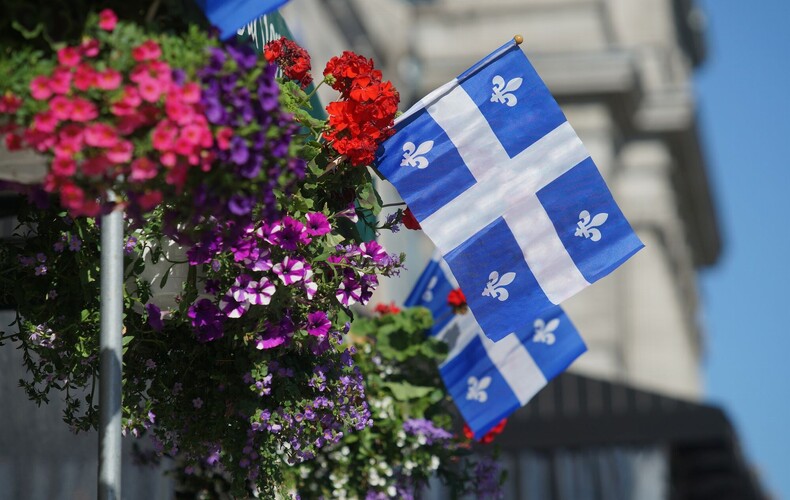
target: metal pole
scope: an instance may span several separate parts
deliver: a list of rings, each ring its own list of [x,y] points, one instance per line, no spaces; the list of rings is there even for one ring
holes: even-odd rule
[[[123,284],[123,217],[119,209],[101,217],[101,308],[99,414],[99,449],[98,500],[121,500],[121,439],[122,335]],[[111,193],[109,200],[114,199]]]

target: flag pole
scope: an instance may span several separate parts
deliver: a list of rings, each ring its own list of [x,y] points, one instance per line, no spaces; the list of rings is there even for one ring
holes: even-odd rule
[[[523,36],[522,36],[518,34],[513,37],[513,38],[515,42],[517,45],[521,45],[523,42]]]
[[[98,500],[121,500],[121,413],[122,361],[123,259],[123,221],[122,210],[116,209],[101,217],[101,278],[100,341],[99,434]],[[116,201],[114,193],[110,192],[108,198],[110,202]]]

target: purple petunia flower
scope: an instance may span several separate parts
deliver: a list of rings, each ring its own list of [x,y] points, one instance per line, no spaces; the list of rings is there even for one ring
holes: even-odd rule
[[[227,51],[242,70],[249,70],[255,67],[258,57],[254,50],[247,45],[236,45],[230,44],[225,47]]]
[[[254,205],[254,200],[250,197],[239,194],[234,194],[228,202],[228,208],[233,215],[242,216],[246,215],[251,212]]]
[[[187,316],[191,319],[191,323],[196,332],[199,341],[204,342],[215,340],[223,336],[223,329],[222,327],[224,316],[217,306],[208,299],[204,298],[191,305],[188,311]]]
[[[217,445],[212,445],[209,449],[205,461],[207,465],[213,466],[217,465],[220,461],[220,456],[221,448]]]
[[[260,155],[254,155],[249,161],[239,168],[239,174],[243,177],[249,179],[255,179],[260,173],[263,160]]]
[[[245,138],[238,136],[234,136],[231,140],[230,148],[231,154],[230,160],[237,165],[244,165],[249,159],[249,151]]]
[[[363,256],[369,258],[377,264],[385,263],[389,260],[389,256],[382,246],[374,240],[374,241],[365,242],[359,245],[359,248]]]
[[[127,240],[124,245],[124,254],[128,256],[132,254],[136,245],[138,241],[136,237],[130,236]]]
[[[275,274],[282,280],[285,285],[290,285],[304,279],[306,273],[305,264],[303,260],[286,256],[282,262],[274,265],[272,269]]]
[[[221,298],[220,305],[221,311],[229,318],[240,318],[249,308],[249,303],[245,301],[238,301],[232,294],[227,294]]]
[[[256,339],[256,347],[258,350],[269,349],[276,347],[285,343],[288,337],[288,332],[279,327],[276,327],[268,324],[266,330]]]
[[[271,260],[271,254],[269,250],[265,249],[261,249],[257,247],[253,247],[245,258],[242,259],[247,268],[251,270],[260,272],[269,270],[272,268],[273,264]]]
[[[453,434],[446,430],[435,426],[431,420],[423,419],[408,419],[403,424],[403,430],[408,434],[417,436],[421,435],[424,436],[428,445],[438,442],[445,441],[452,438]]]
[[[358,222],[358,216],[356,212],[356,207],[352,202],[346,210],[336,213],[335,216],[336,217],[348,218],[350,221],[355,223]]]
[[[265,223],[261,223],[259,228],[255,230],[255,235],[261,240],[265,242],[270,244],[274,244],[275,238],[273,234],[275,229],[276,225],[269,225]]]
[[[318,285],[312,280],[313,272],[311,269],[307,269],[303,280],[302,285],[306,293],[308,300],[312,300],[316,293],[317,293]]]
[[[251,281],[245,290],[246,294],[246,299],[250,304],[257,305],[268,305],[271,301],[271,296],[275,293],[276,289],[275,285],[266,278],[263,278],[259,281]]]
[[[205,246],[201,244],[197,244],[191,248],[187,252],[187,257],[190,265],[194,266],[207,263],[212,259],[212,255],[209,249]]]
[[[145,305],[145,309],[148,315],[148,324],[156,331],[162,331],[164,324],[163,324],[161,311],[159,307],[153,303],[150,302]]]
[[[331,230],[327,217],[321,212],[307,214],[306,218],[307,222],[306,226],[307,232],[310,236],[321,236],[330,232]]]
[[[46,266],[44,264],[38,265],[40,266],[35,267],[35,275],[37,276],[46,275],[48,270]]]
[[[319,337],[326,336],[331,326],[331,323],[328,318],[326,313],[322,311],[317,311],[312,313],[308,314],[306,329],[308,334]]]
[[[347,269],[344,273],[344,278],[336,292],[336,297],[341,304],[347,307],[354,304],[360,300],[362,296],[362,286],[355,273],[351,270]]]
[[[75,235],[72,235],[69,241],[69,248],[70,250],[76,252],[82,249],[82,243],[80,239]]]
[[[305,227],[301,222],[288,216],[286,216],[277,224],[272,228],[271,235],[272,243],[278,245],[282,248],[289,251],[296,250],[299,244],[307,244],[311,242]]]

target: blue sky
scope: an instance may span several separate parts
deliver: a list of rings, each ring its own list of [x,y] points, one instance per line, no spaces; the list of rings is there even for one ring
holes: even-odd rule
[[[696,85],[702,130],[708,156],[710,174],[724,237],[724,252],[718,264],[702,274],[701,284],[708,338],[705,371],[709,401],[723,406],[738,428],[746,453],[771,493],[778,498],[790,499],[790,333],[790,290],[790,136],[790,2],[786,0],[764,0],[756,3],[740,0],[700,0],[708,19],[709,59],[697,74]]]

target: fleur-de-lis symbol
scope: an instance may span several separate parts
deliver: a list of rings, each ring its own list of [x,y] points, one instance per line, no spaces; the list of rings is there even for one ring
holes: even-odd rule
[[[422,295],[422,300],[425,302],[432,302],[434,297],[433,289],[438,282],[438,276],[433,276],[429,281],[428,285],[426,289]]]
[[[506,301],[509,297],[509,293],[505,286],[513,282],[517,274],[513,272],[504,273],[500,278],[498,271],[492,271],[489,276],[489,280],[482,293],[483,296],[489,296],[497,298],[501,301]]]
[[[588,238],[595,242],[599,241],[601,239],[602,235],[599,229],[595,229],[607,221],[608,217],[608,213],[600,213],[591,218],[591,214],[586,210],[582,210],[579,215],[579,220],[574,236]]]
[[[466,398],[468,400],[475,400],[481,403],[485,403],[488,398],[488,393],[484,390],[489,387],[492,381],[491,376],[486,376],[479,379],[474,376],[470,376],[467,381],[468,385],[468,390]]]
[[[544,343],[548,345],[553,345],[556,339],[555,336],[555,331],[559,325],[560,320],[556,318],[546,323],[541,319],[537,319],[534,323],[534,331],[533,342]]]
[[[411,142],[406,142],[403,146],[403,150],[404,152],[401,166],[406,166],[415,167],[419,169],[423,169],[429,167],[429,161],[425,156],[421,156],[431,151],[434,144],[434,141],[426,141],[417,146]]]
[[[493,90],[491,98],[491,102],[497,102],[505,104],[509,107],[513,107],[518,103],[518,99],[514,94],[510,93],[518,89],[522,85],[523,79],[519,77],[509,80],[506,85],[504,78],[497,74],[492,80],[493,86]]]

